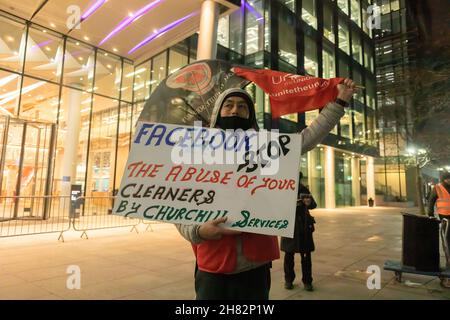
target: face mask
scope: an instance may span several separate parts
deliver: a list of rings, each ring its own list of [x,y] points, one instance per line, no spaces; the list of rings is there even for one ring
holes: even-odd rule
[[[245,131],[246,130],[250,129],[252,126],[251,121],[248,119],[243,118],[236,116],[233,116],[229,117],[220,117],[217,122],[218,127],[225,130],[230,129],[234,130],[241,129]]]

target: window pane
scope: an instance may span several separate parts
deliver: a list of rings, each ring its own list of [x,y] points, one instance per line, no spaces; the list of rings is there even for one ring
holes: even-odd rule
[[[85,180],[87,151],[91,98],[91,93],[83,92],[79,90],[64,87],[62,91],[60,110],[58,117],[58,127],[57,148],[55,164],[55,174],[54,194],[66,194],[67,190],[63,190],[61,185],[63,178],[69,176],[71,184],[80,184],[85,191]],[[72,168],[67,169],[67,162],[73,163]],[[70,147],[76,145],[75,151]],[[53,108],[57,109],[57,101]]]
[[[63,84],[77,88],[81,88],[84,90],[92,90],[92,84],[94,73],[94,66],[95,54],[93,48],[80,43],[74,40],[67,39],[66,46],[66,51],[64,59],[64,77]]]
[[[246,8],[246,54],[251,54],[260,51],[264,50],[264,19],[263,0],[256,0],[250,4],[249,2]]]
[[[285,15],[286,11],[280,10],[279,15],[279,32],[278,36],[279,50],[279,57],[294,66],[298,65],[297,64],[296,39],[294,15]]]
[[[98,96],[94,96],[90,140],[89,157],[87,177],[87,196],[106,196],[112,193],[114,173],[114,168],[116,145],[116,136],[118,121],[117,113],[118,111],[118,100],[111,99]]]
[[[217,43],[227,48],[229,48],[229,15],[228,15],[224,17],[223,17],[218,20]]]
[[[359,31],[353,31],[352,34],[352,51],[353,59],[361,64],[363,63],[362,51],[361,42],[361,38],[358,32]]]
[[[177,46],[175,47],[170,49],[169,56],[169,74],[171,74],[188,64],[187,50],[188,49],[181,46]]]
[[[154,58],[153,57],[153,62],[151,74],[151,87],[152,93],[156,88],[160,82],[166,78],[166,52],[164,52],[159,55]],[[144,98],[146,99],[149,97],[148,95]]]
[[[23,82],[21,103],[20,112],[20,117],[25,119],[46,121],[51,122],[56,122],[57,111],[59,91],[59,86],[48,82],[36,80],[31,78],[25,77]]]
[[[313,194],[318,207],[325,207],[325,172],[324,151],[322,147],[318,148],[315,148],[308,153],[308,170],[309,168],[308,178],[311,194]]]
[[[329,40],[334,43],[335,39],[334,38],[334,20],[332,6],[325,2],[324,7],[324,36]]]
[[[317,49],[317,45],[315,41],[310,37],[309,36],[305,36],[305,60],[304,64],[306,73],[313,76],[318,76],[318,68]]]
[[[289,9],[293,12],[295,11],[295,0],[278,0],[283,4]]]
[[[343,58],[344,57],[340,57],[339,62],[339,77],[348,78],[350,77],[350,74],[348,60]]]
[[[354,119],[355,129],[354,138],[355,142],[360,142],[364,143],[365,141],[365,132],[364,117],[363,113],[354,110]]]
[[[237,10],[230,15],[230,49],[234,51],[242,54],[243,44],[243,40],[242,38],[243,34],[242,29],[243,31],[243,26],[241,10]]]
[[[120,186],[121,180],[127,160],[130,146],[131,122],[132,108],[132,104],[122,104],[120,109],[119,124],[119,132],[117,150],[117,156],[115,188],[117,190]]]
[[[97,55],[96,67],[95,82],[95,93],[102,94],[114,98],[118,98],[119,94],[121,79],[122,72],[121,67],[121,62],[120,58],[107,53],[100,50],[98,50]]]
[[[131,63],[124,62],[124,67],[122,80],[121,95],[121,99],[130,102],[132,101],[132,95],[133,89],[132,91],[133,83],[133,79],[134,67]]]
[[[23,58],[25,46],[25,25],[19,23],[11,20],[7,18],[0,16],[0,67],[15,71],[21,72],[22,70]]]
[[[13,116],[17,114],[17,108],[19,100],[21,76],[13,73],[7,72],[0,70],[0,115]]]
[[[135,67],[134,73],[128,73],[124,78],[130,77],[132,80],[134,76],[134,84],[133,88],[134,94],[134,102],[141,101],[147,99],[149,95],[151,82],[150,79],[150,62],[147,62]]]
[[[349,47],[350,42],[349,35],[349,31],[347,23],[341,19],[339,21],[339,48],[345,52],[345,53],[350,54],[350,45]]]
[[[361,26],[361,19],[360,4],[359,0],[351,0],[351,19],[359,26]]]
[[[303,20],[309,25],[315,28],[317,28],[317,24],[316,5],[316,1],[314,0],[303,0],[302,17]]]
[[[350,206],[354,205],[354,200],[352,192],[352,175],[351,156],[336,150],[335,153],[335,192],[336,206],[339,207]]]
[[[46,29],[39,28],[32,26],[29,30],[25,64],[25,73],[56,82],[59,82],[61,73],[63,54],[63,39]]]
[[[335,64],[334,53],[331,49],[327,48],[324,47],[323,54],[323,78],[334,78],[335,76]]]
[[[348,15],[349,8],[348,7],[348,0],[337,0],[338,7],[345,13]]]
[[[341,136],[347,138],[352,139],[352,129],[351,110],[348,108],[346,108],[345,111],[345,115],[341,118],[340,122],[341,130]]]

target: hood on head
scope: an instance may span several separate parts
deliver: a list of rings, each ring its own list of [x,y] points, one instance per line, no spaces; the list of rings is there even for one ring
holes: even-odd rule
[[[249,108],[249,119],[251,120],[252,126],[255,130],[259,129],[257,124],[255,110],[253,101],[251,97],[246,90],[237,88],[226,89],[223,93],[222,92],[216,100],[211,117],[210,127],[215,129],[217,121],[220,116],[220,110],[224,101],[230,96],[234,96],[236,95],[241,96],[247,101]]]

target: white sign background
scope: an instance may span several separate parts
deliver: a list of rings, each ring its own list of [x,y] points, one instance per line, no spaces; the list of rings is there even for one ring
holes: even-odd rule
[[[185,136],[182,132],[191,127],[176,125],[139,122],[136,131],[122,179],[119,191],[115,199],[113,213],[119,215],[182,224],[200,224],[226,215],[227,221],[223,226],[230,229],[248,232],[289,237],[293,237],[298,184],[298,172],[301,149],[301,140],[299,134],[275,134],[265,131],[253,132],[258,138],[258,147],[271,140],[278,141],[278,137],[291,138],[284,146],[288,151],[284,156],[282,151],[278,160],[278,171],[272,175],[264,175],[258,159],[258,169],[248,174],[245,168],[237,172],[240,163],[228,164],[186,164],[174,163],[174,149],[178,147],[166,144],[168,134],[173,131],[172,141],[179,141],[180,136]],[[180,181],[189,168],[209,170],[217,170],[221,173],[220,180],[224,177],[226,172],[230,172],[226,184],[206,182],[196,182],[194,173],[192,180]],[[203,203],[198,205],[196,201],[179,201],[184,188],[192,190],[185,192],[184,200],[190,199],[195,190],[204,190],[203,194],[197,197],[199,203],[214,192],[212,203]],[[161,193],[154,199],[155,191],[162,186],[166,192],[170,187],[173,194]],[[173,168],[182,165],[182,170],[174,181],[176,170],[166,179]],[[201,128],[211,135],[220,130]],[[146,167],[131,165],[141,161]],[[252,181],[247,187],[243,186],[245,180]],[[157,172],[153,171],[154,165],[160,165]],[[177,198],[173,201],[173,195],[178,188]],[[146,198],[145,191],[150,187]],[[179,135],[174,139],[176,130]],[[232,150],[223,152],[236,153]],[[184,146],[190,143],[185,140]],[[136,173],[142,168],[141,174]],[[159,132],[159,146],[157,137]],[[202,149],[196,148],[196,152]]]

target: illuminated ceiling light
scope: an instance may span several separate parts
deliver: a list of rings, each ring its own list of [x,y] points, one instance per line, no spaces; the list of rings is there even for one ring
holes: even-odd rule
[[[76,42],[76,45],[79,46],[81,44],[78,42]]]
[[[14,38],[10,36],[9,36],[5,38],[8,40],[6,41],[13,42],[14,40]]]
[[[111,68],[113,67],[109,64],[108,63],[107,68]]]
[[[78,57],[78,60],[82,61],[83,59],[83,57]]]
[[[117,48],[113,48],[113,51],[116,52],[119,50]]]
[[[146,68],[144,67],[142,68],[141,68],[137,70],[134,72],[129,73],[124,77],[129,78],[133,76],[133,75],[137,75],[146,71]]]
[[[44,29],[43,28],[42,32],[45,33],[48,31]]]
[[[99,43],[99,46],[106,42],[109,39],[119,32],[138,19],[161,2],[161,0],[157,0],[155,1],[150,3],[140,9],[134,13],[129,14],[129,16],[123,20]]]
[[[53,23],[50,23],[50,26],[54,28],[57,26]]]
[[[105,0],[97,0],[94,4],[83,13],[81,17],[81,22],[88,18],[91,15],[98,9],[107,1]]]
[[[168,31],[174,28],[182,23],[186,20],[198,14],[198,12],[194,12],[184,17],[169,24],[162,28],[156,33],[149,36],[142,41],[128,52],[128,55],[132,53],[143,46],[162,35]]]
[[[88,36],[84,36],[84,40],[89,41],[90,40]]]
[[[49,47],[45,47],[46,51],[51,51],[51,48]]]

